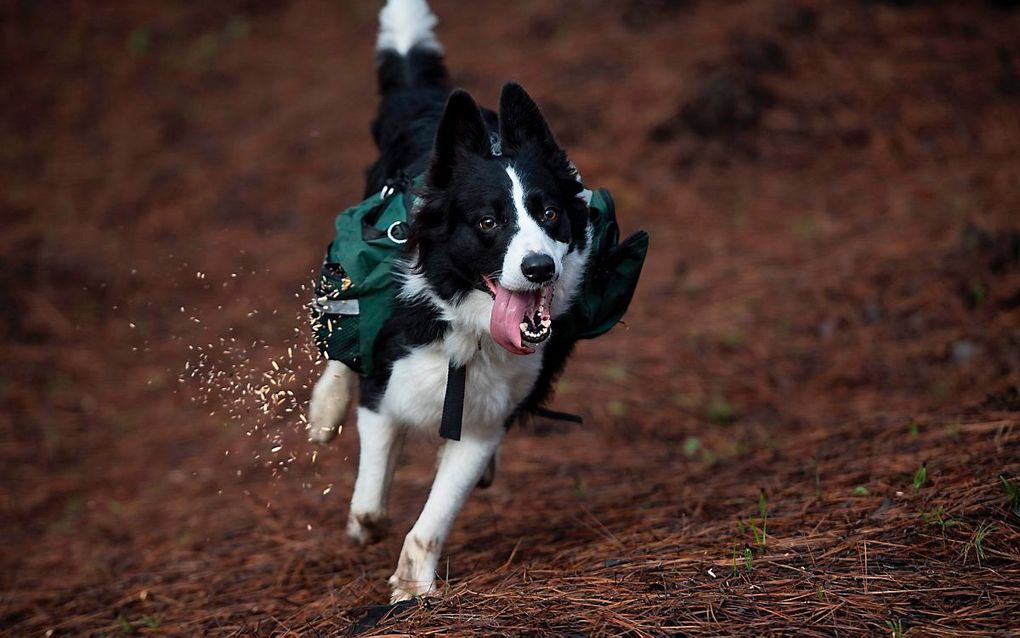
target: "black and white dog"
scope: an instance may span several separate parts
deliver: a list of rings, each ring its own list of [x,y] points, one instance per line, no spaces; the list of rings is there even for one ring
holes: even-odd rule
[[[370,168],[366,194],[378,192],[396,174],[426,174],[408,233],[407,252],[399,267],[401,288],[392,316],[382,328],[375,346],[374,375],[360,377],[360,405],[357,417],[362,452],[346,531],[358,544],[378,541],[388,530],[388,490],[405,432],[418,429],[434,437],[443,411],[449,363],[467,366],[462,438],[443,442],[432,489],[420,517],[406,536],[396,571],[389,580],[394,602],[433,591],[437,562],[453,521],[474,486],[491,482],[500,441],[514,417],[541,403],[574,344],[553,331],[553,320],[566,312],[583,279],[591,242],[586,191],[563,150],[558,146],[537,106],[519,85],[508,82],[501,94],[498,114],[479,108],[467,92],[452,89],[434,29],[437,20],[424,0],[390,0],[380,13],[377,56],[381,103],[373,131],[381,156]],[[330,362],[311,395],[309,438],[324,443],[334,436],[352,394],[353,373],[340,363]]]

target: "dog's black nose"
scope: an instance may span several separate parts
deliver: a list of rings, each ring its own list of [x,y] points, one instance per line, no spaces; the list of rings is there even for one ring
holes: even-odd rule
[[[549,255],[538,253],[532,253],[524,258],[521,267],[523,273],[528,280],[534,283],[542,284],[550,281],[555,274],[555,262]]]

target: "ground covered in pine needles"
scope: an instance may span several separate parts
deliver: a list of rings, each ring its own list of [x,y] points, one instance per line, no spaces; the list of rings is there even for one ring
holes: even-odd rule
[[[509,433],[495,485],[472,496],[446,546],[435,597],[390,608],[385,580],[430,485],[435,443],[409,443],[396,479],[393,536],[370,548],[354,548],[342,534],[357,455],[357,432],[349,426],[328,448],[304,443],[301,416],[318,363],[309,349],[302,306],[338,210],[358,199],[372,150],[368,128],[375,102],[371,61],[377,3],[232,0],[211,4],[8,4],[2,11],[4,96],[0,97],[4,225],[0,229],[0,462],[0,632],[9,635],[733,635],[1006,635],[1019,631],[1020,563],[1020,14],[1002,2],[944,3],[799,1],[550,3],[434,2],[455,81],[491,105],[504,79],[517,78],[536,98],[588,183],[612,190],[625,232],[643,227],[652,233],[651,256],[625,326],[578,348],[551,407],[583,414],[584,426],[537,420]]]

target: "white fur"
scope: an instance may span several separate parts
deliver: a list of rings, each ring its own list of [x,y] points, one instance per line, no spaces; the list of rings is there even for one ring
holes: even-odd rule
[[[359,469],[351,501],[347,532],[350,537],[360,544],[377,540],[389,529],[388,498],[394,469],[404,440],[405,432],[389,418],[361,407],[358,412],[358,427],[361,447],[359,455]]]
[[[438,469],[428,500],[417,522],[405,538],[396,570],[390,578],[393,602],[433,592],[436,566],[453,522],[471,492],[497,455],[507,417],[532,389],[541,370],[543,344],[536,344],[534,354],[522,356],[509,353],[491,338],[489,324],[493,301],[487,293],[473,290],[456,304],[442,300],[431,288],[423,275],[410,270],[410,261],[398,265],[402,275],[401,297],[424,300],[435,306],[451,327],[441,341],[415,348],[395,362],[378,411],[359,408],[358,427],[361,443],[358,474],[350,508],[347,533],[357,543],[374,542],[388,529],[388,495],[405,429],[415,429],[436,437],[443,410],[449,361],[468,366],[461,441],[445,441],[441,449]],[[324,415],[338,415],[329,392],[349,393],[349,372],[342,364],[331,362],[313,392],[312,423],[317,431],[341,417],[327,419]],[[590,250],[586,249],[562,255],[562,270],[552,308],[554,317],[566,312],[583,276]],[[587,246],[591,245],[591,229],[589,225]]]
[[[593,238],[594,229],[590,223],[585,229],[586,241],[584,248],[570,252],[563,257],[563,268],[556,286],[556,294],[554,295],[551,312],[553,317],[559,317],[568,311],[574,299],[580,291],[580,285],[587,269]]]
[[[483,340],[470,331],[453,329],[442,341],[416,348],[394,363],[390,379],[380,406],[382,414],[410,427],[419,428],[431,433],[437,429],[442,415],[448,369],[451,359],[467,365],[466,395],[463,418],[464,437],[487,438],[501,434],[504,421],[516,405],[525,398],[533,386],[541,367],[540,353],[524,356],[511,354],[495,343],[486,333]]]
[[[534,354],[522,356],[509,353],[492,339],[489,329],[493,300],[486,292],[472,291],[454,303],[443,300],[431,289],[425,276],[409,268],[416,256],[396,267],[402,279],[399,294],[407,300],[424,300],[437,308],[450,327],[442,340],[413,349],[393,363],[390,378],[377,410],[358,409],[358,427],[361,444],[358,475],[351,502],[347,533],[358,543],[377,541],[388,527],[388,496],[405,431],[415,428],[435,438],[442,415],[449,362],[468,366],[461,441],[444,441],[434,483],[421,515],[405,538],[396,570],[390,579],[393,602],[432,592],[440,553],[455,518],[474,486],[493,463],[503,436],[505,421],[532,389],[541,371],[543,344],[536,344]],[[504,258],[500,284],[511,290],[534,289],[535,285],[524,277],[520,267],[525,256],[533,252],[545,253],[554,259],[557,279],[552,311],[554,318],[566,313],[583,277],[590,249],[570,251],[568,244],[552,239],[525,210],[526,187],[512,166],[507,166],[518,229]],[[392,50],[404,56],[415,46],[442,52],[433,30],[438,21],[424,0],[389,0],[381,11],[377,50]],[[333,437],[350,401],[353,373],[339,362],[330,362],[313,390],[310,409],[309,438],[324,443]],[[589,225],[587,247],[591,244],[592,229]]]
[[[308,434],[309,440],[318,443],[326,443],[334,438],[346,413],[351,399],[353,378],[353,372],[340,362],[328,361],[325,370],[313,388],[309,410]]]
[[[467,366],[466,388],[461,441],[445,441],[431,493],[420,517],[405,539],[397,569],[390,579],[394,602],[433,591],[435,568],[453,520],[498,451],[507,417],[532,389],[541,369],[541,344],[536,354],[524,356],[510,354],[491,339],[488,324],[493,300],[485,293],[473,290],[458,305],[445,302],[432,292],[421,274],[406,274],[402,295],[427,299],[436,305],[452,327],[442,341],[416,348],[395,362],[378,414],[364,409],[359,412],[359,420],[366,417],[373,423],[397,423],[435,435],[442,415],[449,362],[453,360]],[[359,495],[362,468],[359,474],[351,513],[365,504]],[[378,435],[375,428],[360,428],[362,436],[386,438],[385,430]],[[378,463],[389,456],[379,451],[369,463]],[[375,500],[367,505],[380,504],[375,511],[385,516],[383,501]],[[381,481],[379,470],[372,471],[367,481]],[[384,490],[365,488],[374,498]],[[355,539],[362,537],[361,531],[352,523]],[[371,443],[362,449],[372,450],[381,446]]]
[[[497,451],[502,433],[498,437],[479,439],[467,436],[458,441],[446,441],[441,451],[438,469],[428,499],[418,520],[405,538],[396,570],[389,580],[392,590],[391,603],[434,592],[434,578],[438,561],[443,545],[458,512]]]
[[[563,260],[569,249],[569,244],[557,241],[542,229],[526,209],[524,198],[526,194],[525,186],[511,164],[505,168],[511,182],[511,198],[514,204],[516,219],[518,230],[510,241],[504,260],[500,282],[502,286],[510,290],[520,290],[533,289],[537,286],[525,277],[521,268],[524,257],[534,253],[545,254],[551,257],[555,264],[555,278],[562,274]]]
[[[394,602],[433,591],[436,565],[453,521],[497,451],[504,433],[504,423],[511,411],[529,392],[537,377],[541,364],[540,355],[523,357],[509,354],[489,338],[479,346],[478,334],[470,322],[454,328],[441,342],[417,348],[394,364],[390,380],[380,406],[383,416],[435,435],[443,410],[449,360],[465,359],[467,366],[466,390],[461,441],[445,441],[441,450],[438,470],[427,502],[418,520],[405,539],[397,568],[390,580]]]
[[[437,17],[433,14],[425,0],[389,0],[379,14],[380,25],[376,47],[376,51],[391,50],[405,56],[413,47],[417,46],[442,54],[442,47],[435,35],[434,29],[438,22]]]
[[[427,302],[440,311],[440,318],[459,329],[451,331],[447,336],[446,351],[457,364],[465,365],[474,356],[480,341],[491,341],[489,330],[492,300],[488,293],[472,291],[466,295],[455,305],[440,298],[431,288],[423,274],[413,272],[411,265],[417,258],[412,258],[411,262],[402,262],[395,267],[402,282],[400,296],[409,301],[419,300]]]
[[[405,263],[401,296],[405,298],[426,300],[438,309],[443,320],[449,322],[450,329],[441,341],[414,349],[394,363],[392,374],[382,401],[382,410],[411,427],[438,428],[445,397],[446,377],[450,361],[467,367],[467,384],[464,420],[465,434],[475,428],[480,436],[494,428],[501,431],[506,417],[530,391],[541,369],[541,350],[545,344],[537,344],[535,354],[523,356],[509,353],[491,338],[490,319],[493,301],[489,294],[478,290],[472,291],[455,304],[444,300],[434,293],[422,274],[409,271]]]

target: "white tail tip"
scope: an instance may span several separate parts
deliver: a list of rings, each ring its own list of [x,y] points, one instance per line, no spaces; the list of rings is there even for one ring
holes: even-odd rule
[[[442,48],[433,31],[438,21],[425,0],[389,0],[379,14],[380,27],[376,47],[376,51],[391,50],[405,56],[415,46],[442,53]]]

